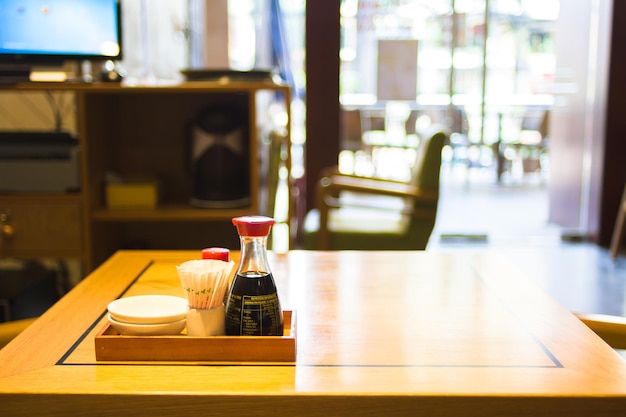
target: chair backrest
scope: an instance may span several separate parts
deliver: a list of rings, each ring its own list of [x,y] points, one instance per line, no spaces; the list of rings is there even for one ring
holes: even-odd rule
[[[342,147],[348,149],[355,147],[358,149],[362,146],[363,126],[361,110],[359,109],[351,109],[341,108],[340,128],[341,130],[340,135],[340,139],[342,143]]]
[[[371,110],[373,111],[368,111],[362,114],[362,131],[385,130],[385,114],[384,110]]]
[[[522,130],[527,130],[536,131],[540,133],[542,139],[544,139],[548,136],[549,122],[549,110],[545,109],[530,111],[523,115],[520,128]]]
[[[417,133],[416,124],[418,118],[420,114],[421,113],[417,110],[411,110],[405,122],[405,133],[408,135]]]
[[[449,136],[449,129],[442,125],[434,124],[419,133],[421,138],[414,172],[411,181],[420,191],[432,195],[433,199],[414,199],[412,204],[413,210],[406,235],[407,246],[424,250],[434,228],[437,213],[442,155],[442,149]]]
[[[420,189],[439,192],[440,175],[442,156],[442,149],[449,135],[449,129],[442,125],[436,124],[431,124],[426,128],[418,132],[420,139],[415,162],[415,168],[412,173],[411,183]]]

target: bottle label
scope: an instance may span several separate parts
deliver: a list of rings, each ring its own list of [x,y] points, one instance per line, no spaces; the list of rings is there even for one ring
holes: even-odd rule
[[[229,310],[226,319],[227,334],[274,336],[283,336],[283,326],[282,313],[277,293],[265,295],[241,295],[231,294],[229,303],[233,308]]]

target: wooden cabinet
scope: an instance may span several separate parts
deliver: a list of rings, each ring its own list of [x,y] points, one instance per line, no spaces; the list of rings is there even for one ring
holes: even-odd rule
[[[4,238],[3,254],[36,255],[74,255],[84,260],[85,272],[90,271],[119,249],[128,248],[178,249],[200,249],[207,246],[239,247],[238,236],[230,221],[233,216],[253,214],[268,214],[265,202],[272,198],[275,191],[266,184],[279,176],[269,170],[273,168],[270,140],[280,140],[286,145],[287,157],[281,160],[290,173],[289,138],[290,124],[290,87],[266,82],[189,82],[174,86],[130,87],[108,84],[22,84],[13,88],[29,90],[61,89],[74,91],[76,95],[80,159],[81,189],[79,193],[49,196],[33,194],[0,195],[0,205],[10,207],[16,235],[13,243]],[[240,168],[249,174],[249,202],[244,206],[216,208],[197,208],[191,205],[193,185],[189,154],[189,126],[200,110],[221,105],[237,108],[245,115],[249,160]],[[159,201],[155,208],[136,208],[113,209],[108,207],[105,196],[106,178],[113,173],[123,178],[138,178],[154,180],[158,183]],[[288,123],[280,127],[281,134],[277,135],[268,121],[267,108],[272,103],[281,103]]]
[[[82,212],[80,195],[10,195],[0,195],[0,221],[2,229],[0,240],[0,254],[4,256],[25,258],[46,257],[81,257],[82,240],[81,235],[81,228]]]

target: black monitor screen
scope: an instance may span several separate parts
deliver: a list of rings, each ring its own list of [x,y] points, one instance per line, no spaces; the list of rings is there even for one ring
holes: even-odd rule
[[[38,61],[44,63],[48,60],[59,59],[121,59],[121,28],[119,0],[0,0],[0,62],[9,63],[32,63]]]

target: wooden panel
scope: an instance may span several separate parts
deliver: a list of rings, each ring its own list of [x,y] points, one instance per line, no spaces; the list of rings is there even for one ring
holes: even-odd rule
[[[10,211],[10,218],[7,224],[13,228],[14,236],[3,238],[2,256],[30,257],[81,256],[81,224],[82,212],[78,196],[10,196],[2,195],[0,199],[0,210]]]

